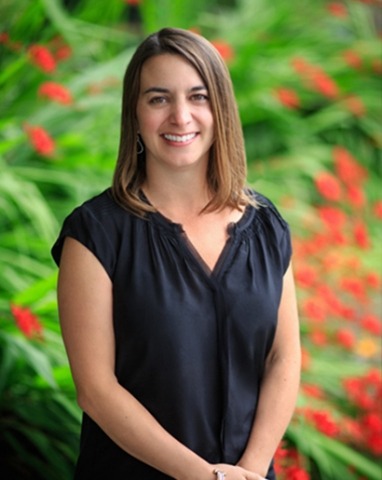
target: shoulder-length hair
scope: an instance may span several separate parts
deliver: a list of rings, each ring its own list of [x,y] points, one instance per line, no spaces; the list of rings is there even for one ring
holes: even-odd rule
[[[138,128],[136,118],[137,103],[140,91],[140,77],[143,64],[151,57],[163,54],[172,54],[181,56],[195,68],[208,90],[214,125],[214,142],[211,148],[207,173],[207,180],[212,196],[211,200],[203,210],[208,211],[220,210],[225,207],[239,208],[255,201],[245,193],[246,169],[246,160],[243,136],[239,115],[229,71],[217,50],[203,37],[186,30],[171,28],[164,28],[146,38],[138,47],[130,61],[124,77],[123,86],[121,129],[118,158],[113,178],[112,191],[115,200],[126,209],[141,216],[150,211],[156,211],[153,207],[147,204],[141,194],[141,188],[145,178],[145,152],[139,153],[137,148]]]

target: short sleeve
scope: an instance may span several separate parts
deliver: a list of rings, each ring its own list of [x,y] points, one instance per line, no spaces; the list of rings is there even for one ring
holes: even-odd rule
[[[65,220],[59,235],[51,250],[52,257],[59,267],[64,241],[66,237],[71,237],[78,241],[93,253],[103,266],[110,278],[112,278],[115,264],[115,249],[109,237],[106,233],[105,227],[97,217],[84,204],[74,210]]]
[[[257,198],[261,206],[260,208],[266,220],[264,219],[265,224],[267,224],[269,229],[272,233],[269,238],[273,238],[278,249],[284,275],[289,266],[292,255],[292,246],[291,235],[289,225],[272,202],[267,197],[257,194],[256,198]]]
[[[283,272],[285,275],[285,273],[288,268],[289,267],[292,255],[292,247],[291,236],[289,226],[287,222],[283,221],[284,225],[284,230],[280,243],[280,250],[282,255],[283,265]]]

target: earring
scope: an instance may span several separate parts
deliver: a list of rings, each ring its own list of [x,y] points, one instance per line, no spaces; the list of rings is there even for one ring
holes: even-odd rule
[[[144,146],[141,140],[141,138],[139,134],[137,136],[137,143],[138,147],[137,150],[137,154],[142,154],[144,151]]]

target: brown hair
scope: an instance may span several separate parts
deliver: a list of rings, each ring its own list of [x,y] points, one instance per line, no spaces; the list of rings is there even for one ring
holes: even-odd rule
[[[140,189],[145,178],[145,152],[137,153],[137,141],[138,131],[136,119],[136,110],[140,87],[140,74],[144,62],[155,55],[168,54],[180,55],[195,68],[208,89],[214,124],[215,140],[211,148],[207,177],[208,184],[213,196],[211,200],[204,210],[213,211],[229,206],[235,208],[254,202],[244,191],[246,176],[246,161],[243,136],[231,79],[227,67],[216,49],[205,38],[186,30],[171,28],[165,28],[146,38],[136,50],[128,66],[124,77],[120,144],[118,158],[113,180],[112,190],[115,200],[126,209],[141,216],[154,209],[141,198]]]

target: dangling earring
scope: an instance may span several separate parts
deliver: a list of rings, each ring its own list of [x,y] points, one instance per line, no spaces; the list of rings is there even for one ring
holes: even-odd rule
[[[144,151],[144,146],[141,140],[141,138],[139,134],[137,136],[137,146],[138,144],[137,153],[138,155],[143,153]]]

